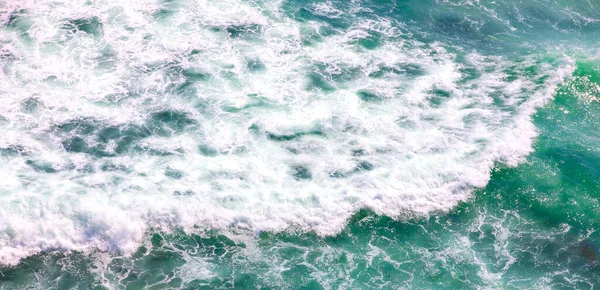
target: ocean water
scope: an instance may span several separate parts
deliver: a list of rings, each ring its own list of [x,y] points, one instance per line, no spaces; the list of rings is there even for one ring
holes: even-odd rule
[[[524,0],[517,1],[407,0],[385,1],[229,0],[0,0],[0,289],[595,289],[600,287],[600,63],[600,1]]]

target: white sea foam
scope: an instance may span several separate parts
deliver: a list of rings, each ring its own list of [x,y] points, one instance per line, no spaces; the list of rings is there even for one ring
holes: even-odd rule
[[[519,62],[471,53],[449,51],[443,43],[423,44],[406,37],[390,20],[356,22],[347,29],[331,28],[328,34],[321,32],[323,22],[292,20],[276,2],[257,4],[239,1],[176,1],[168,4],[146,1],[130,4],[107,0],[94,2],[76,1],[9,2],[2,8],[0,22],[7,24],[0,29],[3,59],[0,81],[0,129],[0,147],[9,152],[0,157],[0,264],[16,264],[21,258],[48,250],[72,251],[111,250],[132,253],[149,229],[247,229],[254,232],[293,229],[331,235],[340,231],[349,217],[363,207],[393,218],[448,210],[468,198],[472,188],[486,185],[494,161],[514,165],[529,152],[536,132],[530,118],[536,108],[550,100],[556,87],[574,70],[568,59],[546,64],[535,57]],[[102,140],[98,133],[105,128],[151,130],[163,125],[149,123],[154,113],[185,114],[183,129],[164,125],[164,133],[132,137],[127,151],[119,155],[119,139]],[[69,151],[64,143],[76,134],[90,147],[104,145],[104,155]],[[383,34],[383,41],[373,50],[361,47],[356,41],[367,38],[371,30]],[[341,17],[342,11],[323,5],[312,8],[321,17]],[[101,22],[78,28],[73,19]],[[73,124],[81,128],[61,131],[64,124]],[[96,131],[81,131],[87,121]],[[522,74],[526,67],[536,68],[534,74]],[[509,79],[509,70],[515,71],[516,79]]]

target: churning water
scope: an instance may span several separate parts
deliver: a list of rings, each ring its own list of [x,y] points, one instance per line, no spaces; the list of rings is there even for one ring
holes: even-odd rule
[[[600,284],[600,268],[595,259],[600,242],[600,149],[600,67],[597,44],[600,40],[600,3],[593,1],[444,1],[164,0],[116,1],[2,0],[0,12],[0,288],[155,288],[325,289],[472,288],[592,288]]]

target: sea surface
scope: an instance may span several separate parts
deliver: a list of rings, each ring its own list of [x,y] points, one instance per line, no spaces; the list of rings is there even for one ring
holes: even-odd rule
[[[600,2],[596,0],[327,0],[0,0],[0,289],[600,289]]]

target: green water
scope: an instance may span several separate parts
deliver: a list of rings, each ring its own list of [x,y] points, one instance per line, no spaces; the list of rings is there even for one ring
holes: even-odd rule
[[[595,63],[579,63],[573,78],[560,88],[555,99],[533,116],[540,135],[528,160],[515,168],[496,167],[489,184],[474,193],[472,199],[459,205],[449,213],[407,221],[397,221],[365,211],[355,214],[341,233],[332,237],[323,238],[313,235],[288,233],[276,234],[262,233],[252,241],[235,241],[216,232],[207,232],[197,235],[155,233],[146,237],[148,242],[131,257],[115,258],[107,265],[101,278],[120,288],[139,289],[153,285],[154,289],[173,288],[196,289],[230,288],[243,289],[318,289],[361,288],[366,289],[415,288],[462,289],[494,288],[513,289],[538,288],[569,289],[593,289],[599,282],[598,247],[600,237],[596,229],[600,224],[598,210],[600,205],[599,186],[600,177],[597,126],[600,122],[599,103],[589,97],[598,97],[599,69]],[[80,288],[100,287],[95,264],[90,257],[79,254],[45,254],[25,259],[18,267],[2,270],[3,286],[9,288],[33,287]],[[200,271],[210,264],[210,275],[183,283],[178,277],[189,271]]]
[[[460,92],[481,89],[490,96],[489,104],[506,119],[478,119],[452,134],[469,134],[481,122],[491,122],[488,127],[511,131],[519,126],[510,122],[533,95],[543,91],[552,73],[567,59],[574,62],[574,70],[552,93],[554,98],[521,120],[532,121],[537,133],[530,152],[514,167],[504,156],[494,159],[489,181],[482,187],[470,181],[453,189],[459,194],[465,186],[473,190],[448,210],[442,207],[424,211],[410,207],[397,209],[393,217],[377,206],[364,207],[350,214],[341,231],[321,235],[319,218],[290,222],[289,227],[264,230],[241,226],[220,226],[218,214],[195,222],[188,228],[173,221],[186,217],[146,219],[141,240],[130,253],[110,235],[130,237],[120,228],[94,221],[93,214],[69,215],[67,210],[53,211],[54,202],[22,208],[43,212],[34,216],[41,222],[63,212],[66,219],[80,218],[77,224],[84,234],[72,247],[39,243],[16,264],[0,266],[0,289],[597,289],[600,285],[600,103],[600,64],[594,51],[600,38],[600,3],[593,1],[507,1],[500,3],[485,1],[322,1],[339,12],[317,13],[315,2],[294,0],[274,3],[261,1],[239,2],[260,8],[261,15],[282,17],[299,25],[300,48],[316,47],[355,28],[358,21],[387,22],[397,33],[364,29],[367,36],[348,42],[350,48],[365,55],[383,49],[385,44],[407,41],[406,49],[425,47],[431,55],[449,53],[460,66],[453,90],[433,85],[421,107],[442,108]],[[219,103],[213,99],[192,97],[212,93],[210,86],[240,91],[247,86],[234,71],[195,72],[165,63],[138,73],[143,76],[165,69],[168,84],[151,96],[167,94],[184,105],[175,109],[151,107],[152,98],[140,102],[150,112],[143,122],[118,126],[82,110],[90,118],[68,118],[39,133],[30,126],[14,127],[44,142],[43,136],[53,136],[63,153],[88,155],[105,172],[119,172],[119,180],[130,178],[146,158],[156,158],[165,164],[189,153],[184,149],[156,149],[144,142],[154,135],[176,143],[179,137],[220,116],[210,109],[221,104],[225,113],[242,115],[277,110],[291,114],[294,106],[254,94],[247,103]],[[254,139],[284,145],[289,152],[300,154],[304,140],[318,140],[313,143],[337,140],[328,124],[319,124],[290,131],[251,122],[242,130]],[[338,73],[331,73],[333,65],[315,60],[309,67],[302,89],[328,99],[353,86],[352,81],[364,81],[359,68],[340,66]],[[22,146],[0,147],[0,151],[7,164],[18,158],[49,188],[58,184],[45,176],[69,170],[29,158]],[[396,94],[407,94],[402,86],[431,73],[408,61],[399,67],[382,65],[366,74],[366,79],[389,81],[389,76],[403,79]],[[269,24],[241,24],[211,27],[208,31],[232,41],[255,43],[268,32]],[[391,165],[376,159],[361,159],[367,149],[353,149],[354,167],[329,173],[326,180],[343,180]],[[386,111],[391,98],[372,88],[351,91],[368,109]],[[290,166],[290,178],[299,186],[320,179],[311,160]],[[162,2],[152,21],[159,29],[185,7],[186,1]],[[256,150],[251,146],[233,148],[201,143],[196,156],[211,158]],[[104,36],[100,18],[76,19],[66,24],[92,35],[92,39]],[[150,169],[163,173],[171,184],[185,183],[191,171],[202,171],[205,167],[180,170],[164,166]],[[298,207],[329,209],[323,196],[317,195],[300,196],[288,210]],[[18,229],[0,227],[1,247],[22,250],[17,241]],[[269,72],[271,62],[245,57],[249,73]],[[240,196],[219,198],[226,210],[249,210],[235,202],[250,202]],[[26,30],[24,19],[15,16],[3,22],[3,31]],[[19,100],[19,109],[29,115],[47,108],[32,99],[24,103]],[[485,74],[501,69],[503,83],[487,88]],[[512,100],[504,87],[523,81],[532,85],[521,89]],[[11,122],[36,123],[8,109],[3,112]],[[123,104],[152,90],[135,89],[134,80]],[[485,67],[477,67],[468,61],[473,51],[486,58]],[[107,161],[123,156],[141,157],[122,167]],[[476,152],[452,160],[477,166]],[[438,177],[462,181],[462,175],[471,171],[458,171]],[[194,184],[190,190],[182,189],[172,195],[178,197],[194,196]],[[193,113],[183,113],[186,106],[208,118],[198,121]],[[45,240],[62,235],[43,227]],[[454,154],[450,149],[432,148],[432,154]],[[506,142],[530,142],[526,133]],[[441,127],[447,124],[432,117],[423,121]],[[494,141],[469,138],[482,148]],[[256,211],[270,217],[277,214],[267,207]],[[426,128],[399,120],[409,130]],[[142,211],[141,217],[163,212],[158,209]],[[115,222],[127,224],[129,215],[119,215]],[[105,184],[93,188],[101,192],[115,189]],[[248,48],[246,43],[231,42],[242,51]],[[298,51],[283,51],[277,57],[283,58]],[[495,66],[494,56],[509,65]],[[95,169],[78,170],[78,174],[91,174]],[[132,212],[146,205],[142,204],[127,209]],[[14,192],[7,190],[1,193],[9,198]],[[186,201],[194,207],[196,200]],[[277,159],[278,150],[270,157]]]

